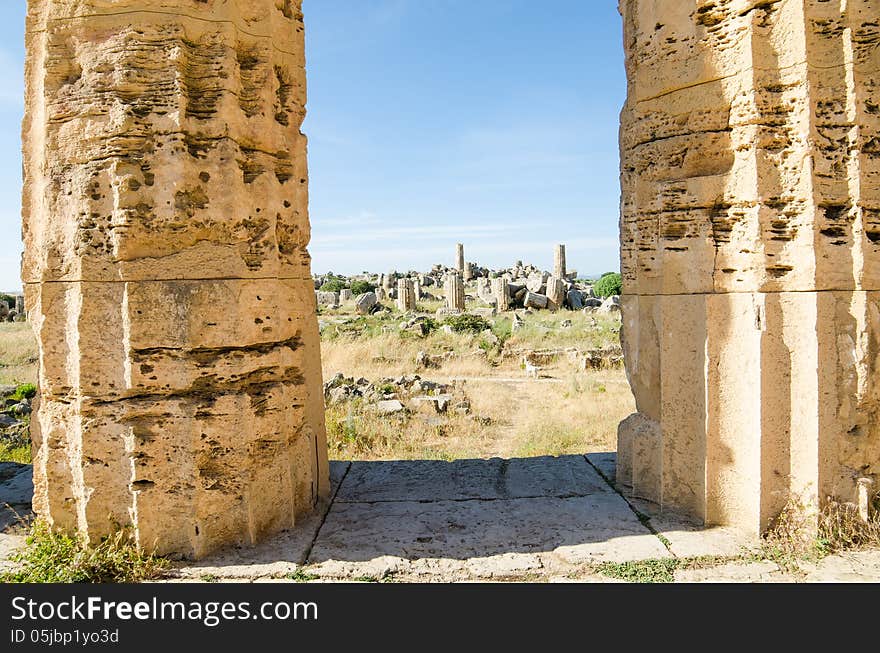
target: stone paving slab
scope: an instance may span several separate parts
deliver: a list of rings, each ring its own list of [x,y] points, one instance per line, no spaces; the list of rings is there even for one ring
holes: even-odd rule
[[[675,571],[674,576],[675,582],[684,583],[754,583],[787,582],[791,581],[775,563],[767,561],[743,563],[734,562],[703,569],[687,569]]]
[[[589,463],[595,467],[604,477],[609,482],[613,485],[616,481],[616,472],[617,456],[616,452],[600,452],[596,453],[590,453],[585,456]]]
[[[428,503],[412,501],[365,503],[334,503],[316,541],[308,563],[332,561],[364,562],[387,556],[409,560],[426,558],[468,560],[512,553],[552,553],[570,563],[637,560],[666,557],[670,555],[658,539],[643,526],[621,498],[613,492],[603,492],[588,496],[567,498],[548,497],[485,501],[439,501]]]
[[[697,524],[683,516],[670,512],[660,512],[658,504],[632,497],[627,497],[627,502],[636,510],[648,518],[648,526],[660,536],[666,539],[670,550],[676,557],[687,558],[706,556],[718,556],[733,557],[756,551],[759,547],[757,541],[742,534],[734,529],[716,526],[705,526]]]
[[[337,503],[405,501],[432,501],[491,500],[532,497],[573,497],[612,492],[609,486],[581,456],[554,457],[546,456],[537,458],[504,460],[497,458],[485,460],[425,461],[354,462],[337,497]]]
[[[814,566],[801,565],[807,573],[804,579],[809,582],[870,582],[875,583],[880,582],[880,550],[868,550],[866,551],[856,551],[838,554],[826,557]]]

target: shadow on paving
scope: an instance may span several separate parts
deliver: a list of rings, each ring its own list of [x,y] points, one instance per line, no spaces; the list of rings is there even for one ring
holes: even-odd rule
[[[224,577],[257,577],[292,573],[300,565],[332,562],[358,564],[388,558],[410,561],[471,561],[502,556],[527,556],[533,565],[537,554],[548,554],[568,564],[630,561],[661,557],[737,553],[741,541],[722,529],[703,529],[665,515],[651,514],[650,528],[643,524],[628,502],[612,486],[616,459],[613,452],[555,457],[442,461],[335,461],[331,463],[331,499],[298,520],[297,527],[271,537],[256,545],[231,546],[181,570],[186,577],[209,573]],[[0,532],[21,532],[21,518],[28,522],[32,517],[30,506],[33,491],[31,466],[0,462]],[[670,545],[671,552],[651,529],[661,533]],[[650,507],[631,500],[644,514]]]
[[[316,536],[307,563],[316,564],[331,560],[362,562],[385,556],[412,560],[428,558],[465,560],[514,553],[555,553],[565,561],[575,563],[600,560],[632,560],[668,556],[668,552],[657,537],[641,523],[624,499],[611,488],[583,455],[504,460],[404,461],[334,463],[334,475],[339,480],[334,500]]]

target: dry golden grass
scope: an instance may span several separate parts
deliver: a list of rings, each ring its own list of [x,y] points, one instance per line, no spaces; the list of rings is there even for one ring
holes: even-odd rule
[[[540,380],[528,379],[518,367],[493,368],[484,362],[482,369],[471,370],[467,380],[455,380],[446,367],[421,374],[422,378],[455,384],[457,393],[463,393],[471,403],[471,414],[427,417],[423,415],[381,417],[372,412],[369,406],[356,400],[327,408],[328,434],[332,457],[374,460],[391,459],[439,459],[509,457],[574,454],[615,450],[617,424],[634,410],[634,401],[622,369],[578,373],[565,362],[542,370]],[[379,368],[376,375],[362,374],[372,381],[391,375],[388,368]],[[457,373],[459,365],[452,364]]]
[[[37,345],[30,325],[26,323],[0,323],[0,384],[37,383]]]
[[[869,519],[865,520],[860,516],[855,505],[829,499],[819,511],[799,500],[791,500],[777,517],[762,540],[762,553],[764,557],[775,561],[786,569],[797,571],[802,560],[815,561],[827,555],[842,551],[880,548],[880,494],[876,494],[873,498]]]
[[[617,423],[634,410],[633,400],[622,368],[590,372],[577,371],[564,357],[542,369],[540,379],[527,379],[518,356],[489,347],[481,334],[449,334],[437,330],[425,339],[397,330],[404,317],[395,313],[363,319],[351,333],[325,338],[322,343],[322,366],[325,380],[337,373],[374,380],[416,373],[426,379],[455,383],[471,402],[471,415],[428,416],[423,414],[382,418],[358,401],[327,408],[328,438],[333,458],[383,459],[437,458],[442,459],[529,456],[615,450]],[[618,318],[563,311],[554,314],[542,312],[527,317],[525,325],[509,335],[505,349],[599,348],[617,343]],[[0,324],[0,383],[37,382],[37,348],[29,324]],[[437,369],[416,369],[416,355],[422,350],[433,356],[450,355]],[[321,313],[320,319],[330,322],[354,318],[347,310]],[[507,316],[501,316],[496,331],[504,334]]]
[[[507,339],[504,348],[490,346],[483,334],[435,332],[424,338],[397,330],[404,317],[397,313],[382,314],[324,330],[321,353],[325,380],[339,373],[376,381],[415,373],[426,379],[454,384],[470,399],[472,411],[470,416],[439,416],[427,421],[424,415],[380,417],[359,401],[328,408],[328,432],[332,456],[359,459],[467,458],[539,456],[615,450],[617,424],[634,410],[634,401],[622,368],[597,371],[579,371],[563,356],[541,368],[539,379],[526,378],[518,351],[575,347],[583,350],[617,345],[620,320],[615,316],[596,316],[564,311],[556,313],[540,312],[526,317],[525,323],[515,331],[510,331],[510,314],[495,318],[494,332]],[[416,357],[421,350],[432,356],[447,355],[436,369],[416,369]],[[321,319],[328,323],[352,318],[345,313],[324,311]]]

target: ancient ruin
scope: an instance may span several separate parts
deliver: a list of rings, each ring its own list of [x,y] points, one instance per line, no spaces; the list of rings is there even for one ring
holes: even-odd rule
[[[446,309],[454,311],[463,311],[465,308],[465,295],[463,277],[456,271],[450,271],[447,275],[445,281],[445,287]]]
[[[329,490],[315,298],[310,271],[305,137],[300,132],[305,103],[303,22],[298,2],[263,0],[30,0],[27,22],[26,115],[24,126],[23,269],[27,306],[40,346],[40,402],[32,423],[36,511],[56,527],[97,538],[120,526],[130,526],[139,544],[156,551],[197,557],[225,544],[254,542],[265,535],[291,526]]]
[[[399,310],[403,312],[414,310],[416,306],[416,297],[412,280],[406,278],[398,279],[397,298],[397,305]]]
[[[566,266],[566,261],[565,244],[560,244],[556,246],[554,253],[554,270],[553,275],[559,279],[564,279],[567,273]]]
[[[880,0],[662,2],[622,0],[629,93],[621,128],[622,176],[621,258],[624,278],[623,327],[626,365],[639,412],[620,425],[618,478],[631,483],[634,494],[713,524],[733,525],[753,534],[764,530],[790,499],[816,509],[829,497],[856,503],[862,479],[877,481],[880,470],[877,363],[880,352],[880,306],[877,295],[880,267]]]
[[[145,548],[195,558],[232,543],[249,543],[294,525],[329,489],[315,284],[310,271],[306,141],[300,129],[305,113],[304,29],[299,0],[30,0],[28,13],[23,216],[25,303],[40,346],[40,395],[33,419],[35,509],[55,527],[95,538],[126,525]],[[689,2],[622,0],[629,89],[621,128],[623,332],[627,371],[639,411],[620,424],[617,475],[635,495],[704,521],[759,533],[791,499],[817,508],[828,496],[854,503],[863,512],[880,473],[877,360],[880,349],[880,27],[880,0],[696,0]],[[616,297],[602,302],[577,288],[559,245],[552,274],[521,265],[479,287],[499,309],[621,308]],[[459,244],[455,269],[445,273],[447,311],[465,310],[465,280],[490,276],[467,262]],[[351,298],[362,316],[394,293],[395,274],[386,274],[375,291]],[[401,311],[413,305],[436,275],[397,284]]]

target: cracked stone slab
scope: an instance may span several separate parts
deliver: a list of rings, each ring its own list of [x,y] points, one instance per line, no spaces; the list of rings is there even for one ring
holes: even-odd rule
[[[319,563],[330,561],[363,562],[386,556],[414,560],[425,558],[467,560],[513,553],[524,554],[552,553],[569,563],[613,561],[620,562],[670,556],[661,542],[642,525],[624,501],[617,494],[606,492],[582,497],[560,498],[552,497],[487,501],[440,501],[428,503],[413,501],[365,503],[335,503],[328,514],[308,562]]]
[[[634,509],[648,517],[650,527],[660,536],[668,541],[671,552],[677,557],[686,558],[705,556],[719,556],[732,557],[755,551],[758,547],[758,542],[735,529],[717,526],[704,526],[696,523],[681,515],[671,512],[662,512],[656,503],[630,496],[627,499]]]
[[[330,502],[325,502],[311,513],[300,519],[292,530],[283,532],[273,536],[255,546],[239,546],[231,548],[193,564],[189,564],[176,570],[181,577],[197,579],[208,575],[226,579],[278,576],[294,573],[302,565],[330,507]],[[330,461],[331,498],[336,492],[350,465],[347,461]]]
[[[809,582],[870,582],[875,583],[880,582],[880,550],[869,550],[867,551],[856,551],[829,556],[823,559],[808,572],[805,580]]]
[[[611,492],[609,487],[582,456],[569,456],[555,457],[546,456],[537,458],[504,460],[497,458],[485,460],[361,462],[354,462],[336,500],[341,503],[403,501],[455,501],[477,499],[489,500],[532,497],[572,497]]]
[[[515,576],[542,569],[543,566],[539,556],[534,554],[514,553],[507,553],[499,555],[467,560],[466,567],[471,574],[480,578],[499,578]]]
[[[774,563],[767,561],[748,563],[730,563],[708,568],[694,569],[685,569],[674,571],[675,582],[686,583],[747,583],[784,582],[788,580],[782,570]]]
[[[587,460],[613,485],[616,481],[617,452],[599,452],[586,454]]]
[[[721,527],[709,527],[701,526],[675,516],[662,514],[650,518],[650,525],[657,533],[668,541],[671,552],[676,556],[682,558],[705,556],[722,556],[729,557],[741,555],[754,549],[757,543],[733,529]]]

